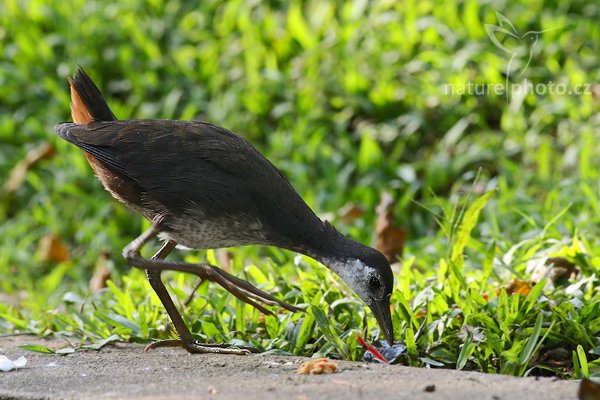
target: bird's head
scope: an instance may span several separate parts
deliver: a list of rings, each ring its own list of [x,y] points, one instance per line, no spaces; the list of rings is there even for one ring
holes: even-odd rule
[[[387,342],[392,346],[394,341],[393,328],[390,309],[390,299],[393,288],[393,274],[388,260],[378,251],[369,247],[362,246],[361,251],[354,257],[337,261],[330,264],[330,268],[339,275],[342,280],[355,291],[358,295],[369,307],[372,311],[382,331]]]

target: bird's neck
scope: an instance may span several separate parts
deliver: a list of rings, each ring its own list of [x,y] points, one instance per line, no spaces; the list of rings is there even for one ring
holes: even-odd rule
[[[320,243],[314,246],[295,249],[295,251],[305,254],[318,261],[334,272],[359,295],[362,299],[368,298],[368,294],[360,289],[364,286],[360,283],[374,270],[361,261],[360,255],[369,250],[366,246],[347,237],[336,231],[333,227],[329,226],[331,228],[329,232],[324,235]]]
[[[332,270],[341,276],[348,270],[353,268],[353,264],[358,260],[359,256],[364,250],[366,246],[343,235],[328,223],[324,223],[324,228],[316,238],[309,244],[300,244],[290,249],[306,255],[318,261]]]

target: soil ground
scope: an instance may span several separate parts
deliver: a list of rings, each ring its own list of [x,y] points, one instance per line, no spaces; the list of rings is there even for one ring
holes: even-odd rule
[[[336,361],[339,373],[324,375],[298,375],[294,372],[306,358],[265,355],[234,356],[228,355],[191,355],[180,349],[156,349],[144,354],[143,345],[133,344],[119,344],[96,351],[79,352],[65,356],[42,354],[18,349],[19,344],[40,344],[51,347],[58,344],[38,338],[17,336],[0,338],[0,353],[12,359],[25,356],[29,362],[25,368],[9,372],[0,372],[0,399],[153,399],[200,399],[219,400],[284,399],[301,400],[324,399],[393,399],[502,400],[515,399],[530,400],[577,399],[578,382],[557,380],[552,378],[521,378],[442,369],[425,369],[356,362]]]

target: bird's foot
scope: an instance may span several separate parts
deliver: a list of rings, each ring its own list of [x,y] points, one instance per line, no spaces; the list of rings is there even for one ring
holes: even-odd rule
[[[201,344],[195,341],[185,342],[180,339],[168,339],[151,343],[145,348],[144,352],[161,347],[182,347],[190,353],[199,354],[203,353],[222,354],[246,355],[251,353],[250,349],[240,348],[232,348],[225,344]]]

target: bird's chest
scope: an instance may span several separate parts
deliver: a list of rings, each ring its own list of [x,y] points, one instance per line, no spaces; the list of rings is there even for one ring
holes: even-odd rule
[[[207,249],[240,246],[254,244],[266,244],[266,238],[263,231],[263,227],[258,219],[243,216],[222,218],[213,218],[205,216],[194,215],[180,218],[170,218],[166,224],[167,228],[161,232],[161,237],[167,238],[187,247],[197,249]]]

